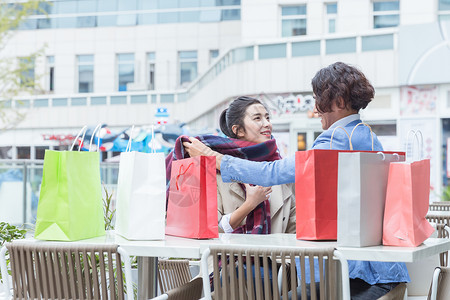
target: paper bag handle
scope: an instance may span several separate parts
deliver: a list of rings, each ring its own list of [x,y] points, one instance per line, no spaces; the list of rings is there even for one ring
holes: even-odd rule
[[[82,141],[84,141],[85,134],[86,132],[87,127],[86,125],[82,127],[82,128],[77,135],[74,140],[69,151],[73,151],[74,146],[81,134],[82,133],[83,133],[82,137]],[[81,144],[80,147],[79,146],[78,150],[79,152],[81,148]]]
[[[102,124],[100,122],[95,128],[93,132],[90,140],[89,151],[89,152],[91,151],[91,147],[93,143],[93,139],[96,133],[96,132],[100,130]],[[100,146],[100,135],[99,133],[101,132],[98,132],[97,147],[97,152],[99,152]]]
[[[178,191],[179,189],[178,181],[180,176],[184,175],[193,163],[190,163],[187,168],[183,171],[182,172],[182,168],[185,166],[183,164],[180,166],[178,174],[176,177],[176,187]]]
[[[418,160],[421,160],[423,157],[423,136],[420,130],[409,130],[408,133],[407,138],[406,161],[414,161],[413,156],[414,158],[414,140],[417,141],[418,151]],[[410,144],[411,146],[411,151],[408,151],[409,147]],[[410,137],[414,138],[411,142]]]
[[[342,127],[341,126],[337,126],[333,131],[331,136],[330,143],[330,151],[332,148],[332,144],[334,135],[336,130],[338,129],[342,129],[345,133],[347,136],[349,140],[350,151],[351,150],[353,150],[353,147],[351,141],[351,136],[349,136],[348,132]]]
[[[361,122],[362,123],[358,123],[353,129],[350,135],[350,142],[351,144],[352,137],[357,127],[361,125],[368,127],[370,131],[371,135],[371,143],[372,151],[374,151],[374,143],[373,132],[371,128],[367,123]]]
[[[131,146],[132,136],[134,128],[134,125],[132,125],[129,136],[129,139],[125,152],[129,152],[131,150]]]

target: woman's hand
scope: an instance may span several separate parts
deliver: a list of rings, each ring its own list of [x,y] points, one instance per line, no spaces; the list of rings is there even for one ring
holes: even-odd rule
[[[262,202],[269,198],[270,195],[272,191],[271,187],[253,186],[254,185],[245,184],[246,190],[246,201],[245,201],[250,207],[252,211],[255,207],[256,207]]]
[[[220,165],[223,155],[217,152],[212,150],[197,139],[193,137],[189,137],[190,142],[183,142],[183,145],[188,154],[192,157],[203,155],[204,156],[216,156],[216,167],[219,171],[220,169]]]

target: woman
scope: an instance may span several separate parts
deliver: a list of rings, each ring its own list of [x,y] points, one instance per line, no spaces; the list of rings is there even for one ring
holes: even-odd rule
[[[253,186],[246,184],[223,182],[219,173],[217,177],[218,195],[219,229],[227,233],[295,233],[295,201],[292,184],[269,187]],[[239,97],[232,102],[228,108],[223,111],[220,117],[220,128],[225,135],[230,138],[229,142],[242,147],[254,148],[251,156],[246,157],[250,160],[261,160],[260,151],[264,149],[265,143],[276,143],[272,138],[272,127],[268,111],[259,100],[248,97]],[[265,157],[264,160],[277,160],[281,158],[278,151],[273,151],[271,155]]]
[[[374,97],[374,89],[363,73],[357,69],[342,62],[338,62],[318,71],[312,80],[312,86],[316,101],[316,112],[321,119],[322,127],[325,131],[316,139],[313,145],[312,149],[330,149],[332,131],[339,126],[350,132],[361,122],[359,113],[360,109],[365,109]],[[217,167],[221,170],[223,182],[236,181],[257,184],[264,186],[295,182],[295,155],[273,162],[263,162],[259,163],[243,161],[233,157],[221,155],[204,146],[197,140],[191,138],[189,142],[184,143],[186,150],[193,156],[200,154],[207,155],[215,155]],[[376,299],[387,293],[401,282],[409,282],[410,280],[405,264],[401,263],[356,261],[349,261],[350,286],[352,299]],[[364,127],[356,129],[352,139],[353,150],[372,150],[371,136],[368,128]],[[350,150],[348,137],[338,129],[333,137],[333,150]],[[382,151],[383,147],[374,134],[373,150]]]
[[[269,187],[265,187],[223,182],[219,173],[217,177],[218,193],[218,218],[220,231],[228,233],[255,233],[259,234],[278,233],[295,233],[295,199],[292,184]],[[220,117],[220,128],[228,138],[209,135],[197,137],[204,143],[219,153],[221,153],[251,161],[272,161],[280,159],[276,143],[272,136],[272,126],[268,111],[259,100],[248,97],[239,97],[232,102],[228,108],[223,111]],[[180,137],[175,146],[173,153],[166,158],[168,181],[170,177],[171,161],[188,157],[181,145],[183,141],[187,141],[187,137]]]

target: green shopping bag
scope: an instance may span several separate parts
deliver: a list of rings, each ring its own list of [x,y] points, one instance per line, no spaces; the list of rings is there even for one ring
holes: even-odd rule
[[[43,173],[40,196],[38,204],[35,235],[36,239],[44,240],[71,241],[84,239],[105,235],[101,188],[99,160],[99,152],[61,151],[45,150]]]

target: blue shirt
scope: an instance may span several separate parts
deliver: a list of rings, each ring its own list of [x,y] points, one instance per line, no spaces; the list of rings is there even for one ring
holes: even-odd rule
[[[236,181],[254,184],[264,186],[271,186],[275,185],[295,182],[295,156],[293,155],[283,159],[271,162],[256,162],[240,159],[226,155],[222,158],[221,165],[221,174],[224,182]],[[373,140],[367,138],[370,134],[370,130],[365,126],[360,125],[355,129],[356,125],[361,123],[358,113],[341,119],[336,122],[327,130],[317,137],[311,149],[330,149],[331,136],[333,139],[331,145],[331,149],[342,150],[350,150],[349,136],[353,132],[351,143],[354,150],[366,150],[382,151],[383,147],[374,133]],[[403,282],[409,282],[410,280],[405,263],[383,262],[353,261],[349,260],[349,277],[361,279],[372,285],[378,283]],[[335,127],[344,127],[345,131],[339,128],[334,131]]]

